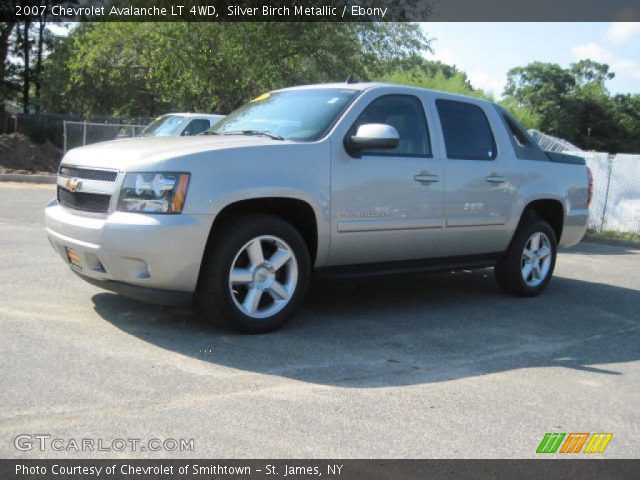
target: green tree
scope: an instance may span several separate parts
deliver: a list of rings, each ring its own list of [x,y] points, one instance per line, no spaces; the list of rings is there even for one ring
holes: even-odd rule
[[[12,65],[9,58],[10,50],[10,46],[9,42],[16,26],[16,22],[0,22],[0,111],[4,111],[5,101],[10,98],[11,98],[15,90],[15,86],[11,80],[11,75]]]
[[[61,113],[83,113],[83,98],[78,94],[77,85],[75,89],[70,89],[70,72],[68,63],[74,54],[73,49],[74,39],[88,28],[88,23],[80,23],[65,37],[56,37],[52,38],[51,53],[43,61],[41,104],[41,111]]]
[[[48,109],[90,115],[100,114],[124,116],[154,115],[171,110],[204,111],[226,113],[264,91],[298,84],[345,80],[349,74],[365,80],[379,72],[387,62],[418,57],[429,46],[418,25],[409,23],[262,23],[258,22],[232,23],[106,23],[84,24],[72,33],[45,62],[45,74],[56,85],[64,85],[64,95],[48,89],[46,102]]]
[[[614,78],[614,73],[609,71],[609,65],[585,59],[571,65],[566,69],[554,64],[535,62],[526,66],[513,68],[509,71],[503,104],[513,112],[528,128],[536,128],[545,132],[565,139],[584,149],[606,151],[614,153],[625,151],[640,151],[639,104],[637,96],[626,95],[612,97],[606,88],[606,81]]]
[[[488,99],[492,99],[488,93],[480,89],[473,88],[466,74],[455,67],[436,61],[429,61],[421,57],[420,59],[408,59],[404,61],[391,61],[387,66],[388,71],[377,78],[381,81],[409,85]]]
[[[620,148],[619,141],[620,136],[616,118],[616,107],[605,86],[605,80],[615,77],[613,73],[609,71],[609,66],[589,60],[582,60],[579,62],[571,65],[570,70],[576,80],[576,87],[569,97],[573,111],[573,125],[574,129],[572,139],[574,143],[590,150],[616,151]]]
[[[526,129],[540,129],[540,116],[527,106],[518,104],[516,100],[511,97],[506,97],[499,102],[501,106],[511,113]]]
[[[618,94],[613,97],[613,102],[615,106],[616,118],[616,124],[619,128],[620,146],[619,150],[622,152],[640,152],[640,94],[630,95],[632,94]]]
[[[570,134],[573,118],[572,110],[568,96],[574,89],[576,84],[575,77],[569,72],[558,65],[549,63],[535,62],[524,67],[515,67],[508,72],[507,83],[504,94],[506,99],[510,100],[512,104],[520,109],[529,109],[538,122],[537,127],[543,131],[551,134],[566,137]]]
[[[614,79],[615,75],[613,72],[609,72],[609,67],[607,64],[599,63],[589,59],[584,59],[575,63],[570,66],[570,71],[574,77],[578,85],[583,85],[596,83],[601,85],[603,89],[606,80]]]

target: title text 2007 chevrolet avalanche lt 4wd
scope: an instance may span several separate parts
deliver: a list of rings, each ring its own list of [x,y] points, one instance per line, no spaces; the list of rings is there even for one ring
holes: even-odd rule
[[[188,138],[145,138],[116,141],[74,149],[65,156],[59,170],[57,198],[46,207],[46,228],[53,247],[80,277],[96,285],[135,298],[166,303],[198,302],[207,316],[244,332],[263,332],[277,328],[290,318],[303,300],[313,268],[345,275],[425,269],[479,268],[495,265],[495,276],[501,288],[514,295],[533,296],[545,289],[553,272],[557,248],[575,245],[585,234],[590,193],[589,175],[582,159],[543,152],[516,121],[500,107],[486,101],[417,88],[382,84],[328,84],[279,90],[261,96],[227,116],[204,135]]]

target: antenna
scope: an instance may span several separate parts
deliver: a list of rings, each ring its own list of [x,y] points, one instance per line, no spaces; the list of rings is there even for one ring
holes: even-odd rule
[[[353,75],[349,75],[345,83],[348,84],[358,83],[357,79]]]

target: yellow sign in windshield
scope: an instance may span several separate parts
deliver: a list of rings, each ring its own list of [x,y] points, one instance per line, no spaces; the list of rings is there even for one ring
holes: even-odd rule
[[[261,101],[269,97],[270,95],[268,92],[257,97],[250,101],[252,102]]]

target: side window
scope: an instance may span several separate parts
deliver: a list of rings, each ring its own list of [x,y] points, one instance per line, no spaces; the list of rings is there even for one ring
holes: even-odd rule
[[[197,135],[207,130],[210,126],[209,120],[205,119],[193,119],[188,125],[183,132],[182,135]]]
[[[442,127],[447,155],[449,159],[492,160],[496,158],[496,144],[487,118],[483,110],[479,107],[470,103],[439,99],[436,103]]]
[[[507,115],[503,113],[503,117],[508,128],[508,130],[516,144],[521,147],[529,148],[533,146],[532,145],[528,137],[512,119]]]
[[[385,95],[374,100],[365,108],[349,131],[348,135],[355,135],[359,126],[366,124],[378,123],[392,126],[398,131],[400,139],[399,145],[395,149],[375,150],[368,150],[361,153],[366,154],[372,154],[392,156],[431,156],[431,147],[424,110],[421,102],[417,97],[409,95]]]
[[[509,136],[516,158],[524,160],[529,160],[550,161],[545,153],[529,135],[521,124],[510,115],[510,114],[500,107],[496,106],[497,112],[503,122],[506,132]]]

